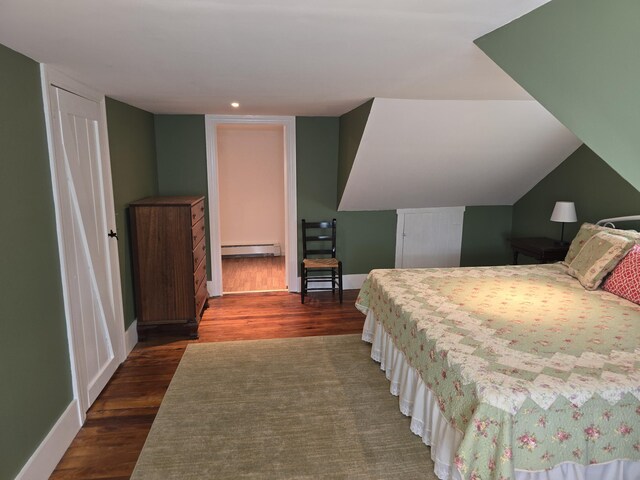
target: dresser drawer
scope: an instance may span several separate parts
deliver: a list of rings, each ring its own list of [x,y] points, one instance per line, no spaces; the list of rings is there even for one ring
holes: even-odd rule
[[[204,200],[191,207],[191,220],[192,224],[196,224],[200,219],[204,217],[205,208],[204,204]]]
[[[192,227],[192,243],[194,250],[198,243],[204,238],[205,232],[205,222],[203,217]]]
[[[201,317],[201,313],[205,303],[208,297],[206,286],[206,281],[203,281],[200,285],[195,298],[196,318],[199,320]]]
[[[195,247],[195,248],[193,252],[193,265],[194,269],[196,269],[206,255],[206,243],[204,239]]]
[[[198,291],[203,281],[206,285],[206,261],[203,260],[201,264],[197,268],[194,272],[194,292],[198,292]]]

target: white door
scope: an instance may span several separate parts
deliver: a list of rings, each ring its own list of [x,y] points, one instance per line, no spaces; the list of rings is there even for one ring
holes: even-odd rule
[[[448,267],[460,266],[461,247],[464,207],[448,207],[446,208],[412,209],[398,210],[398,221],[396,253],[396,268]]]
[[[121,301],[119,289],[119,273],[114,280],[113,264],[117,265],[117,252],[116,239],[108,237],[111,228],[115,229],[114,207],[108,207],[107,199],[112,202],[112,194],[105,186],[111,187],[110,169],[104,167],[108,160],[103,158],[103,151],[100,125],[101,111],[98,103],[50,85],[49,92],[51,111],[56,191],[63,257],[63,280],[66,286],[67,313],[70,332],[72,361],[75,365],[75,385],[82,415],[86,412],[116,370],[122,357],[123,326],[121,305],[117,308],[117,302]]]

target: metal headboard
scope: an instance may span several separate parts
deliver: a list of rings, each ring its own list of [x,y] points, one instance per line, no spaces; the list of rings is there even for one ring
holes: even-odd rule
[[[609,218],[600,220],[595,225],[605,226],[613,228],[616,228],[614,222],[635,221],[640,221],[640,215],[634,215],[628,216]]]

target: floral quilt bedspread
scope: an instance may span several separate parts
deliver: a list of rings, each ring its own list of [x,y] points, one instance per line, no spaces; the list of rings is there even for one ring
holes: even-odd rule
[[[603,463],[618,459],[640,461],[640,306],[603,291],[585,291],[575,279],[566,274],[566,266],[554,265],[440,269],[372,270],[362,288],[355,304],[364,314],[371,310],[427,386],[436,394],[440,409],[451,425],[465,434],[454,461],[464,479],[513,479],[515,469],[535,471],[549,469],[562,462]]]

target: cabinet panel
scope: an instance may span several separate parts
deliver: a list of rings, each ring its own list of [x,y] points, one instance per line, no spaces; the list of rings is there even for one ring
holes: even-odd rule
[[[460,260],[464,207],[447,207],[443,208],[408,209],[398,210],[398,219],[396,249],[396,268],[454,267],[460,265]]]

